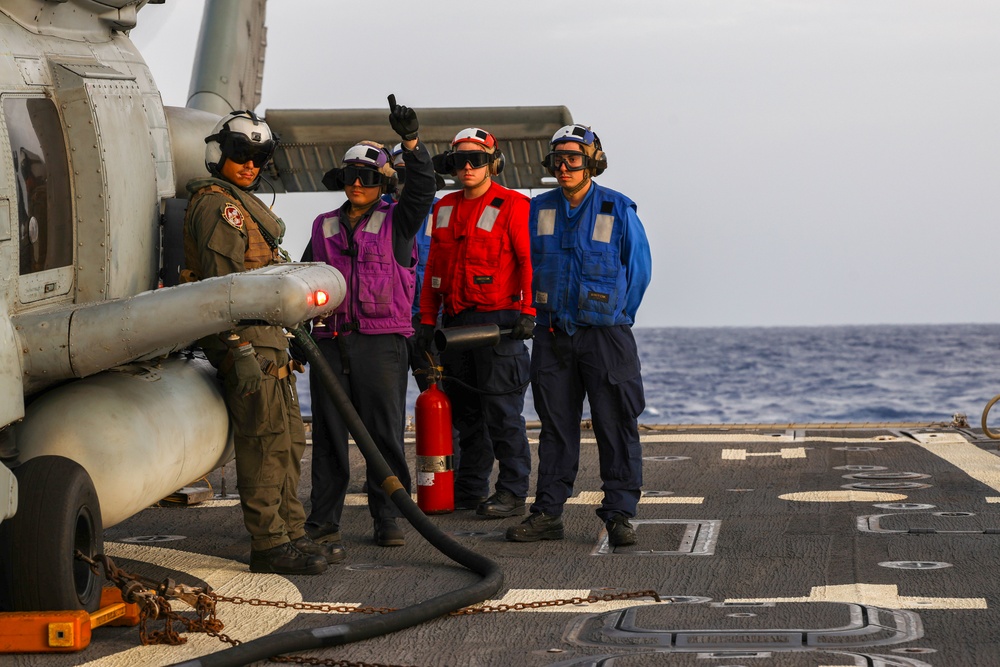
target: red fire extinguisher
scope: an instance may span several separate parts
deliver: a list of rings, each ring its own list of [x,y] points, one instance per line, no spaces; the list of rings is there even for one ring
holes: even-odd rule
[[[426,390],[418,396],[415,405],[417,492],[417,505],[425,514],[440,514],[454,511],[454,480],[451,407],[448,396],[436,386],[436,382],[431,382]]]

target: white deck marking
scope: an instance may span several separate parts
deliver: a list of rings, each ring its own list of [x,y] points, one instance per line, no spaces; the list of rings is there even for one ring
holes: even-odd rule
[[[899,596],[897,585],[860,584],[812,587],[809,597],[793,598],[762,598],[726,599],[726,603],[750,603],[762,602],[785,603],[821,602],[833,602],[856,603],[894,609],[987,609],[985,598],[940,598]]]
[[[906,499],[907,495],[872,491],[848,490],[831,490],[827,491],[796,492],[779,495],[778,499],[801,502],[862,502],[866,503],[875,502],[902,501]]]
[[[639,501],[640,504],[702,504],[705,498],[699,497],[663,496],[642,496]],[[592,505],[596,506],[601,504],[603,500],[603,492],[597,491],[591,492],[582,492],[566,500],[566,504],[573,505]],[[533,502],[535,498],[528,498],[526,502]]]
[[[950,463],[970,476],[995,490],[1000,492],[1000,458],[974,445],[962,436],[956,433],[914,433],[913,436],[924,449]]]
[[[203,501],[187,507],[215,508],[220,507],[228,507],[237,506],[241,503],[238,498],[236,499],[215,499]]]
[[[782,448],[777,452],[749,452],[745,449],[723,449],[720,457],[724,460],[745,460],[749,457],[779,457],[783,459],[806,458],[806,450],[801,446],[796,448]]]

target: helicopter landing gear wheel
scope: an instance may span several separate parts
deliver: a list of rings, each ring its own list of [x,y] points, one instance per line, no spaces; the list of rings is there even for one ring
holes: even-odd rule
[[[19,484],[17,514],[0,525],[8,572],[3,573],[10,583],[9,603],[15,611],[80,610],[95,611],[100,605],[102,583],[85,562],[76,559],[74,554],[77,549],[89,557],[103,552],[103,530],[98,497],[89,475],[79,464],[67,458],[56,456],[41,456],[27,461],[14,470]]]

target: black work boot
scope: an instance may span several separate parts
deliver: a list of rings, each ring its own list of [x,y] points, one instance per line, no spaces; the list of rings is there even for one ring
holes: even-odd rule
[[[397,524],[395,518],[374,518],[374,539],[379,546],[388,547],[403,546],[405,542],[403,531]]]
[[[516,542],[532,542],[542,540],[561,540],[564,536],[564,528],[561,516],[555,516],[543,513],[533,513],[520,524],[509,528],[506,532],[506,540]]]
[[[636,532],[634,528],[623,514],[614,514],[606,523],[609,544],[613,547],[633,545],[637,542]]]
[[[304,529],[307,536],[315,542],[320,543],[335,542],[339,543],[342,539],[341,532],[338,526],[328,522],[319,524],[306,523]]]
[[[327,570],[327,563],[323,557],[303,553],[294,548],[290,543],[285,543],[274,548],[256,551],[252,549],[250,559],[250,571],[257,573],[296,574],[319,574]]]
[[[304,554],[323,557],[328,564],[334,564],[342,562],[346,556],[346,551],[343,546],[339,542],[331,542],[319,543],[311,539],[308,535],[305,535],[292,541],[292,546],[296,549]]]
[[[518,497],[509,491],[502,489],[495,493],[478,507],[476,511],[477,515],[483,516],[489,518],[502,518],[520,515],[524,514],[526,510],[525,505],[525,499]]]
[[[479,496],[462,493],[455,493],[454,498],[454,508],[456,511],[475,510],[488,499],[484,496]]]

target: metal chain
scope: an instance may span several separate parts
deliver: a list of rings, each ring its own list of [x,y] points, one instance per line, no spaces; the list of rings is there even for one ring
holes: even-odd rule
[[[659,594],[654,590],[608,594],[598,596],[592,595],[585,598],[580,597],[509,604],[472,606],[450,612],[449,616],[460,616],[491,613],[497,613],[569,605],[574,605],[648,597],[652,597],[657,602],[662,602]]]
[[[247,604],[251,606],[268,606],[283,609],[318,611],[326,613],[386,614],[398,610],[394,608],[380,607],[365,607],[345,605],[316,604],[301,602],[273,601],[258,599],[249,599],[236,596],[232,597],[222,596],[215,593],[207,594],[217,602],[227,602],[233,604]]]
[[[188,641],[174,629],[173,624],[178,622],[189,632],[200,632],[234,646],[242,642],[221,632],[225,625],[216,616],[216,604],[220,602],[287,609],[339,613],[386,614],[397,610],[389,607],[363,607],[268,600],[218,595],[209,588],[202,589],[174,583],[171,579],[155,582],[126,572],[115,566],[111,558],[101,554],[91,558],[76,550],[76,557],[87,563],[96,576],[99,566],[103,566],[105,577],[120,588],[124,602],[138,604],[140,608],[139,632],[141,644],[181,644]],[[464,616],[571,605],[578,605],[649,597],[658,602],[663,601],[655,590],[638,591],[509,604],[470,606],[449,613],[448,617]],[[401,667],[405,666],[297,656],[273,656],[271,662],[340,667]],[[198,619],[189,619],[173,611],[167,597],[182,599],[195,610]],[[164,620],[164,629],[160,631],[149,631],[148,622],[157,619]]]
[[[603,602],[648,597],[652,597],[657,603],[662,601],[658,593],[654,589],[645,591],[629,592],[596,596],[592,595],[585,598],[579,597],[522,603],[466,607],[449,613],[448,617],[464,616],[489,613],[496,613],[569,605],[588,604]],[[354,662],[346,660],[341,660],[296,656],[275,656],[270,658],[271,662],[330,666],[331,667],[403,667],[398,665],[385,665],[381,663]],[[256,601],[260,603],[271,604],[264,601]]]
[[[407,666],[401,665],[378,663],[358,662],[346,660],[328,659],[298,656],[275,656],[268,659],[272,662],[311,665],[321,665],[333,667],[414,667],[411,665]]]

